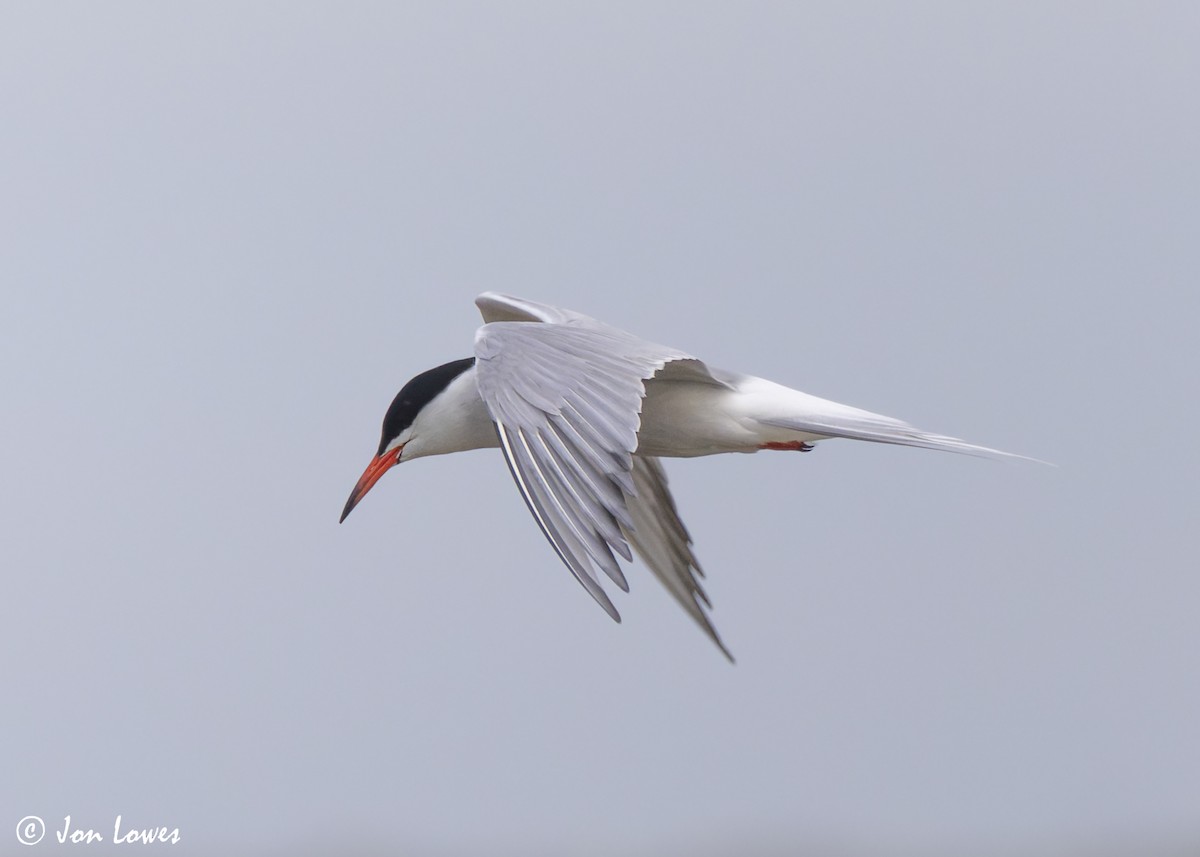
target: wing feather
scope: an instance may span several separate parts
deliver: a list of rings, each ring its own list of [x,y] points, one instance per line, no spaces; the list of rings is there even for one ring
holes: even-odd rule
[[[546,485],[559,513],[569,526],[573,534],[584,546],[591,559],[624,591],[628,591],[628,584],[612,553],[609,537],[610,532],[624,554],[630,552],[620,536],[614,517],[585,489],[577,488],[564,472],[557,456],[540,434],[535,435],[536,443],[542,448],[536,450],[522,431],[521,436],[542,481]]]
[[[673,597],[732,662],[733,656],[720,638],[704,608],[712,605],[699,582],[704,573],[691,548],[692,540],[681,520],[669,490],[665,472],[657,458],[635,455],[633,473],[640,494],[629,502],[635,526],[626,532],[628,539],[646,564]]]
[[[683,352],[650,343],[582,315],[525,300],[488,293],[476,300],[486,322],[477,332],[475,346],[478,388],[491,416],[513,478],[540,528],[572,574],[615,620],[619,615],[600,584],[599,569],[625,591],[629,586],[613,553],[629,561],[635,550],[659,580],[726,655],[730,656],[703,609],[710,603],[698,580],[703,575],[657,459],[636,455],[645,382],[666,367],[703,380],[707,368]]]

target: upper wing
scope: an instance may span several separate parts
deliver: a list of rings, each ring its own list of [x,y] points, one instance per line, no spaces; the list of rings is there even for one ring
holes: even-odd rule
[[[565,324],[607,329],[634,338],[591,317],[572,311],[516,297],[493,292],[485,292],[478,296],[475,302],[483,317],[485,323],[506,321],[513,322],[541,322],[551,324]]]
[[[636,493],[631,473],[644,382],[669,360],[684,356],[626,335],[588,328],[514,322],[492,322],[478,329],[475,342],[477,381],[481,395],[495,423],[502,448],[517,483],[534,516],[557,552],[581,583],[615,620],[620,617],[600,585],[592,565],[598,566],[623,589],[629,588],[611,552],[615,550],[629,560],[632,555],[619,527],[634,527],[624,496]]]
[[[495,424],[511,472],[534,517],[559,556],[585,588],[619,622],[619,614],[599,583],[598,567],[623,589],[629,589],[613,552],[631,560],[631,543],[659,578],[718,644],[722,645],[695,598],[705,599],[692,571],[699,571],[658,462],[635,455],[644,382],[670,362],[681,361],[702,365],[688,354],[643,340],[579,314],[488,293],[477,301],[486,319],[496,319],[479,328],[475,344],[478,387]]]

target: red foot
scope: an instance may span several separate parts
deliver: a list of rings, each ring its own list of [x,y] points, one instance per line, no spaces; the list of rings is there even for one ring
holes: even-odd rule
[[[769,442],[762,445],[758,448],[768,450],[795,451],[807,452],[810,451],[815,447],[810,443],[795,440],[783,442]]]

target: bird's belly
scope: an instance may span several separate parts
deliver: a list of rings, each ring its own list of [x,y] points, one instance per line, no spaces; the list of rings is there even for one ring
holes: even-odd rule
[[[759,449],[761,443],[755,422],[730,409],[730,390],[713,384],[652,379],[647,382],[642,408],[638,452],[644,455],[666,457],[690,457],[732,452],[753,452]]]

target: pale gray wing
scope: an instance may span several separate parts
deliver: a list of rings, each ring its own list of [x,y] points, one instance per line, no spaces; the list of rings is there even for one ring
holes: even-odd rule
[[[514,322],[537,322],[603,328],[630,336],[595,319],[577,312],[513,296],[492,292],[485,292],[478,296],[475,302],[480,311],[485,323],[505,321]]]
[[[625,591],[629,588],[612,551],[631,561],[632,556],[625,535],[637,526],[627,498],[638,496],[633,461],[645,382],[670,361],[693,359],[680,351],[653,344],[607,326],[502,321],[485,324],[477,332],[475,344],[478,389],[493,419],[510,470],[535,519],[562,560],[591,595],[619,622],[619,614],[600,585],[597,566]]]
[[[623,528],[624,535],[653,573],[676,600],[732,662],[734,658],[721,640],[704,609],[712,606],[698,579],[705,576],[691,548],[692,540],[680,517],[669,489],[666,475],[657,458],[634,454],[632,472],[635,494],[627,496],[627,505],[633,524],[632,528]]]

